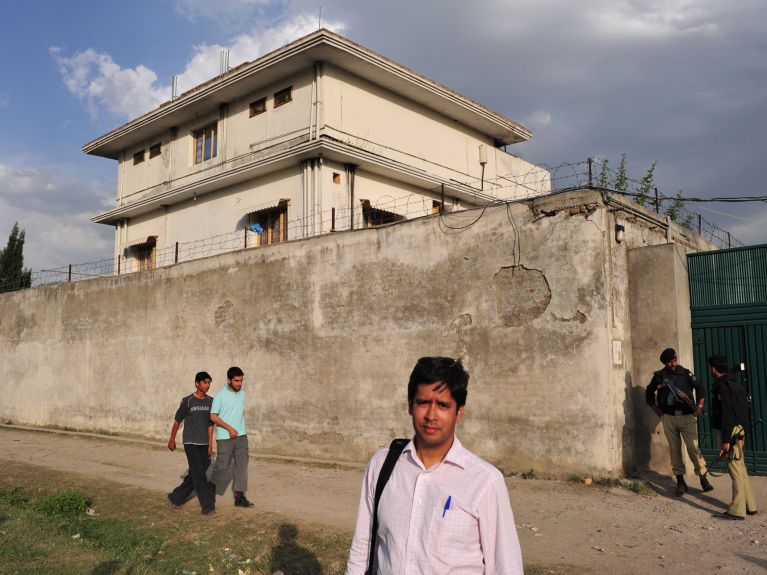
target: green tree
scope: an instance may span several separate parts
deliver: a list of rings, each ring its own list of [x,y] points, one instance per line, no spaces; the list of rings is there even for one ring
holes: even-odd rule
[[[677,193],[675,198],[670,205],[666,207],[665,214],[672,221],[677,223],[686,228],[692,229],[694,218],[692,214],[685,212],[684,207],[686,203],[683,197],[683,191],[679,190]]]
[[[609,179],[608,164],[609,160],[606,158],[602,160],[601,167],[597,182],[597,185],[602,188],[608,188],[610,183]]]
[[[650,192],[652,191],[654,182],[654,171],[658,161],[654,161],[640,182],[635,198],[635,202],[640,205],[645,206],[650,196]]]
[[[621,156],[621,158],[617,172],[615,185],[615,189],[619,192],[623,193],[627,192],[628,188],[628,179],[626,175],[626,162],[627,156],[624,152]]]
[[[23,250],[25,239],[25,231],[19,229],[18,223],[15,223],[10,234],[6,247],[0,251],[0,293],[20,289],[31,287],[31,270],[23,268]]]

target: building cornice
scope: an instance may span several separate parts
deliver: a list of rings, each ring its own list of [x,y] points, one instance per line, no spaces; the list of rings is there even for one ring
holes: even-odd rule
[[[166,129],[179,125],[247,93],[257,90],[319,62],[327,62],[408,98],[489,136],[499,145],[511,144],[528,140],[533,135],[528,129],[434,81],[343,37],[327,30],[321,29],[269,53],[253,61],[244,63],[221,75],[192,89],[151,111],[85,144],[82,149],[85,153],[117,159],[120,152],[157,135]]]
[[[392,178],[398,181],[430,190],[436,193],[443,186],[447,195],[473,204],[480,204],[495,201],[494,197],[466,184],[430,173],[411,165],[326,137],[316,140],[308,141],[257,159],[246,162],[238,160],[237,165],[190,183],[174,187],[166,191],[153,194],[93,217],[92,222],[113,225],[124,219],[146,214],[163,206],[171,206],[222,188],[298,164],[303,160],[319,157],[341,163],[352,163],[369,172]]]

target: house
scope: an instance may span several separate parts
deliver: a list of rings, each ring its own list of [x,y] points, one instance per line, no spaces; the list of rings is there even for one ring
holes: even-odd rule
[[[270,53],[230,70],[83,146],[83,152],[118,160],[116,207],[93,218],[94,222],[115,226],[115,255],[118,271],[133,271],[179,261],[179,246],[188,248],[185,260],[212,252],[195,248],[203,241],[227,249],[276,243],[331,232],[375,226],[434,213],[475,207],[490,202],[536,196],[550,191],[549,173],[504,151],[506,146],[530,139],[530,130],[433,81],[328,30],[321,29]]]

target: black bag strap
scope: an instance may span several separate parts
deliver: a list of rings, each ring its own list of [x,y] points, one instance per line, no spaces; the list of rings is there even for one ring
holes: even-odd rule
[[[377,482],[374,500],[373,518],[370,542],[370,550],[366,575],[375,575],[375,563],[377,548],[378,514],[377,516],[379,502],[383,491],[390,477],[399,457],[410,440],[408,439],[399,438],[393,440],[390,445],[388,453],[380,471]]]

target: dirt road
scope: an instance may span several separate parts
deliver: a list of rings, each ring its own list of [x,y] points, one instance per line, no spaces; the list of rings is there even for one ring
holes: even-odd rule
[[[673,496],[671,478],[652,475],[645,478],[667,492],[642,496],[621,488],[597,488],[557,481],[511,478],[507,482],[526,564],[571,565],[570,572],[605,574],[667,573],[704,574],[767,573],[767,477],[753,478],[760,513],[741,522],[712,519],[711,514],[725,509],[731,493],[729,476],[711,478],[716,490],[704,496],[693,477],[688,478],[690,493],[681,499]],[[177,484],[186,462],[183,452],[169,453],[162,443],[24,430],[0,425],[0,461],[11,460],[89,477],[107,479],[156,491],[160,498]],[[249,498],[255,503],[255,511],[269,511],[291,518],[343,528],[352,533],[364,466],[329,466],[272,459],[258,458],[251,461]],[[221,513],[232,513],[230,496],[220,497],[218,506]]]

